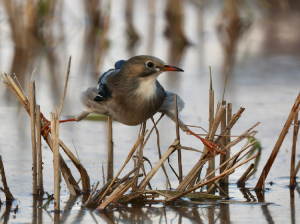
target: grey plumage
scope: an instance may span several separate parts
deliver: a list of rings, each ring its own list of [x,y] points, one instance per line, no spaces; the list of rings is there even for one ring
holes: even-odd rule
[[[79,121],[86,117],[89,113],[95,113],[110,116],[114,119],[126,125],[136,125],[140,124],[153,116],[155,113],[160,112],[164,113],[173,120],[175,119],[174,114],[174,94],[165,90],[156,79],[158,75],[167,70],[174,71],[183,71],[171,65],[172,69],[161,60],[150,56],[136,56],[123,63],[121,69],[117,69],[104,73],[103,77],[100,78],[99,83],[102,82],[108,88],[112,95],[111,100],[94,101],[95,96],[99,93],[99,84],[98,88],[92,87],[81,93],[80,100],[83,107],[83,112],[75,117],[76,121]],[[178,97],[178,107],[180,112],[184,108],[184,103],[182,99]],[[181,122],[181,127],[185,132],[185,125]]]

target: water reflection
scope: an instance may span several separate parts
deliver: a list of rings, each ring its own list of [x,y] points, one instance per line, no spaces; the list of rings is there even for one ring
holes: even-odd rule
[[[168,0],[165,13],[166,17],[167,25],[165,31],[165,35],[169,40],[169,50],[168,61],[171,63],[176,64],[180,64],[180,62],[185,50],[188,45],[188,41],[183,29],[184,19],[184,4],[183,0]]]
[[[252,194],[250,191],[250,189],[245,187],[245,183],[240,183],[237,185],[239,188],[239,189],[243,196],[246,200],[248,202],[257,202],[257,200]]]

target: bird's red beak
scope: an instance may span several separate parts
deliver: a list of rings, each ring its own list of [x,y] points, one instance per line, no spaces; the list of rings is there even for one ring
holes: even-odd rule
[[[177,67],[169,65],[165,65],[161,67],[165,70],[163,71],[178,71],[182,72],[185,71]]]

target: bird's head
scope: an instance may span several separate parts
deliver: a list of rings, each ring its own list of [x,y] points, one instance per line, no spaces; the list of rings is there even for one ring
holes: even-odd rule
[[[140,78],[147,77],[151,76],[156,77],[163,72],[170,71],[178,71],[183,72],[183,70],[179,68],[174,66],[168,65],[166,63],[159,59],[155,57],[151,56],[142,55],[140,56],[136,56],[131,58],[125,62],[122,66],[121,70],[122,70],[133,78]]]

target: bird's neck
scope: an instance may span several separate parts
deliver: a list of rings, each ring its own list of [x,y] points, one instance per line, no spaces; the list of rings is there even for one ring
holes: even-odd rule
[[[134,92],[134,94],[141,98],[145,100],[149,100],[154,98],[158,96],[156,95],[161,93],[160,92],[159,89],[161,86],[157,80],[156,81],[157,76],[147,76],[149,77],[145,77],[139,78],[138,82],[138,86]]]

